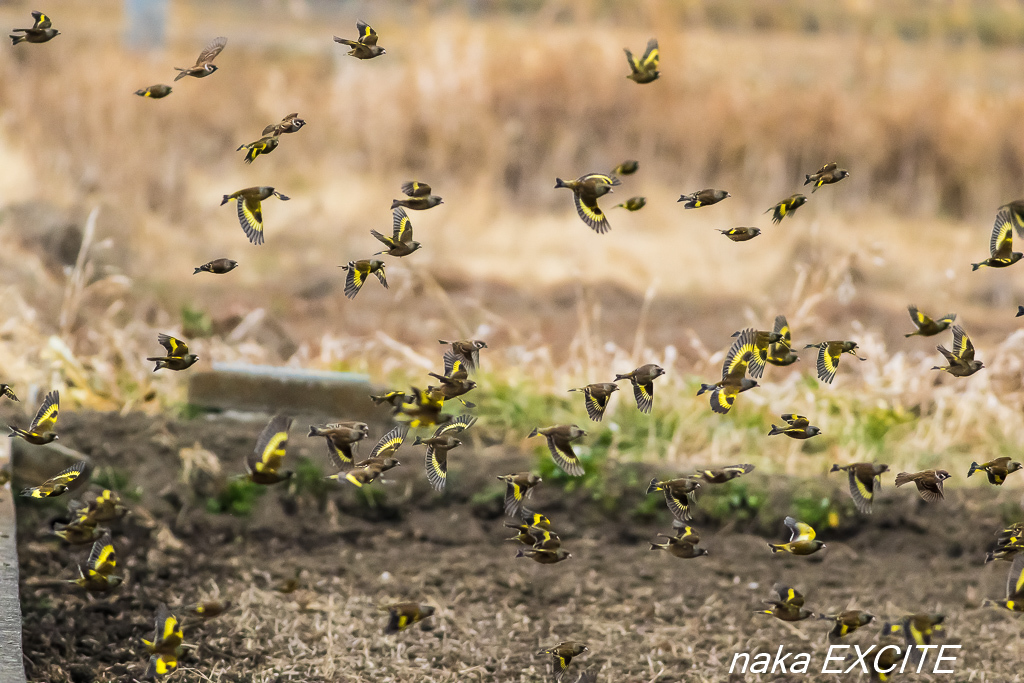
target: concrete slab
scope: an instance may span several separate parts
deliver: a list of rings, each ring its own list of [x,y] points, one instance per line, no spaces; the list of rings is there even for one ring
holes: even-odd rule
[[[25,683],[26,679],[23,661],[20,599],[19,594],[19,568],[17,556],[14,499],[11,482],[7,481],[0,489],[0,683]],[[0,471],[11,473],[11,439],[3,438],[0,442]]]

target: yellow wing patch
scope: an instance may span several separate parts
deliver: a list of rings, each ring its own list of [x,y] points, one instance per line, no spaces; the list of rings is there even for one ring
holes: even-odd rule
[[[275,433],[264,448],[261,454],[256,469],[260,472],[269,470],[272,471],[279,469],[286,454],[286,450],[288,439],[288,431]]]
[[[263,223],[261,203],[260,199],[247,197],[238,199],[238,217],[241,225],[251,243],[258,245],[262,245],[264,241],[263,232],[264,228]]]

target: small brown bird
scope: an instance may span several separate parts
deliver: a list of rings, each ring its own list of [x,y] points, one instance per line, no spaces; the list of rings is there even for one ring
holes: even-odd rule
[[[646,198],[641,196],[637,196],[628,199],[624,202],[616,205],[612,208],[624,208],[632,212],[642,209],[646,204]]]
[[[149,357],[145,360],[156,362],[154,372],[164,368],[176,371],[184,370],[195,364],[200,359],[197,355],[189,353],[189,348],[185,342],[169,335],[160,332],[157,338],[159,343],[166,349],[166,357]]]
[[[89,462],[80,460],[37,486],[25,488],[19,494],[24,497],[39,498],[48,498],[60,496],[73,488],[79,488],[90,479],[93,467]]]
[[[203,78],[215,72],[219,68],[212,63],[224,48],[227,42],[227,38],[222,36],[213,39],[203,50],[198,57],[194,66],[187,68],[174,67],[176,71],[181,72],[173,79],[176,81],[188,76],[192,76],[198,78]]]
[[[600,208],[597,202],[598,198],[613,191],[613,187],[622,184],[618,177],[595,173],[590,173],[579,177],[575,180],[565,181],[560,178],[556,178],[555,189],[564,188],[572,190],[574,203],[579,216],[585,223],[599,234],[604,234],[611,229],[605,214]]]
[[[754,227],[738,227],[724,230],[719,229],[719,232],[728,237],[731,241],[738,242],[748,241],[760,235],[762,231],[758,228]]]
[[[479,366],[479,351],[484,348],[487,348],[487,344],[482,340],[458,340],[452,341],[438,340],[439,344],[444,345],[450,345],[455,356],[459,357],[469,372],[475,371]],[[445,370],[446,374],[451,374],[451,369],[446,366]]]
[[[791,438],[802,440],[808,439],[818,435],[821,433],[819,428],[810,424],[808,418],[795,414],[785,414],[781,416],[782,420],[788,423],[787,426],[782,427],[772,424],[768,436],[783,434]]]
[[[653,408],[654,392],[654,380],[665,374],[665,370],[656,364],[645,364],[628,373],[615,375],[615,382],[625,379],[629,379],[633,386],[634,394],[638,409],[645,414],[649,414]]]
[[[990,239],[990,258],[978,263],[972,263],[972,271],[976,271],[983,266],[998,268],[1009,267],[1024,257],[1024,253],[1012,251],[1013,220],[1009,209],[1003,209],[998,212],[992,231]]]
[[[135,94],[143,97],[155,99],[160,99],[167,96],[172,92],[172,88],[166,85],[158,84],[136,91]]]
[[[587,385],[583,387],[567,390],[570,392],[583,392],[585,405],[589,418],[597,422],[601,421],[609,401],[612,394],[619,389],[618,385],[614,383],[596,383]]]
[[[259,246],[264,243],[264,229],[261,202],[274,195],[282,201],[287,201],[291,199],[269,186],[256,186],[243,189],[228,195],[223,195],[221,206],[232,200],[237,201],[237,212],[240,224],[251,243]]]
[[[227,258],[220,258],[209,262],[194,269],[194,275],[203,272],[208,272],[214,274],[226,274],[238,266],[238,262]]]
[[[668,539],[666,543],[650,543],[650,550],[663,550],[678,558],[687,559],[708,555],[708,550],[696,547],[700,541],[699,532],[692,527],[683,525],[675,536],[671,536],[664,534],[658,534],[659,537]]]
[[[784,218],[794,212],[808,200],[806,196],[802,194],[795,194],[781,201],[774,206],[768,209],[765,213],[773,212],[772,222],[776,224],[780,223]]]
[[[556,679],[560,680],[566,671],[573,658],[577,657],[590,650],[585,643],[574,641],[563,641],[554,646],[542,650],[537,653],[539,655],[551,655],[554,661]]]
[[[788,366],[799,360],[798,355],[791,350],[791,331],[785,316],[780,315],[775,318],[773,333],[780,335],[780,341],[769,346],[766,362],[776,366]]]
[[[1004,456],[979,465],[977,462],[972,462],[967,477],[969,477],[976,471],[985,471],[987,475],[989,483],[996,485],[1002,485],[1008,475],[1013,472],[1020,470],[1024,467],[1021,462],[1011,461],[1010,457]]]
[[[8,384],[0,384],[0,398],[6,397],[16,402],[21,402]]]
[[[949,314],[934,320],[928,316],[920,312],[915,305],[909,305],[908,310],[912,321],[917,328],[914,332],[903,335],[908,338],[915,335],[924,336],[932,336],[940,333],[949,327],[956,320],[956,314]]]
[[[710,468],[699,470],[693,474],[686,476],[692,479],[698,479],[710,484],[722,484],[742,475],[752,472],[756,467],[751,464],[739,464],[737,465],[728,466],[717,468]]]
[[[804,348],[818,348],[817,363],[817,375],[819,380],[831,384],[835,377],[841,358],[842,354],[847,353],[862,361],[867,360],[858,356],[856,352],[858,346],[856,342],[839,340],[837,341],[828,341],[816,344],[809,344]]]
[[[293,471],[281,471],[288,443],[288,434],[293,418],[279,415],[272,418],[258,437],[255,449],[246,459],[247,479],[255,484],[266,485],[271,485],[290,479],[293,475]]]
[[[397,257],[405,257],[423,246],[418,242],[413,240],[413,232],[411,222],[403,208],[399,207],[393,211],[393,234],[391,238],[375,230],[371,230],[370,234],[389,249],[376,253],[373,255],[387,254]]]
[[[368,435],[368,424],[361,422],[351,422],[347,423],[335,423],[323,425],[310,425],[307,437],[324,437],[327,445],[328,454],[332,465],[339,471],[350,469],[355,461],[355,446]]]
[[[425,183],[414,181],[408,181],[402,185],[402,192],[407,195],[408,199],[402,200],[393,200],[391,207],[392,210],[402,207],[414,210],[423,210],[428,209],[443,203],[443,199],[439,196],[433,195],[431,186]]]
[[[377,45],[378,36],[375,30],[363,21],[361,20],[357,22],[358,39],[354,41],[334,36],[334,41],[352,48],[347,54],[361,60],[371,59],[386,54],[386,50]]]
[[[635,160],[627,160],[616,166],[609,175],[615,176],[618,175],[630,175],[636,172],[639,167],[639,162]]]
[[[299,117],[298,113],[292,113],[288,115],[279,123],[266,126],[262,132],[263,136],[271,135],[276,136],[296,132],[302,128],[306,124],[305,120]]]
[[[585,436],[587,432],[575,425],[558,425],[544,428],[534,428],[527,437],[531,438],[539,434],[545,436],[549,450],[555,463],[564,471],[571,476],[583,476],[585,472],[578,458],[572,448],[572,442]]]
[[[730,192],[709,188],[687,194],[681,195],[677,202],[685,202],[684,209],[693,209],[716,204],[731,196]]]
[[[659,66],[660,53],[657,39],[651,37],[647,44],[645,52],[641,58],[636,58],[628,48],[624,49],[631,72],[627,78],[639,84],[644,84],[652,82],[660,77]]]
[[[943,470],[932,469],[914,473],[902,472],[896,475],[895,484],[896,488],[911,482],[915,483],[922,498],[927,502],[937,502],[944,499],[943,488],[943,481],[951,477],[947,471]]]
[[[34,445],[41,445],[49,443],[59,438],[54,430],[59,414],[59,392],[55,389],[46,395],[32,422],[27,430],[8,425],[10,432],[9,437],[20,437]]]
[[[1002,600],[994,600],[986,599],[982,601],[981,607],[1000,607],[1013,612],[1024,612],[1024,554],[1017,554],[1013,561],[1008,575],[1006,589],[1006,598]]]
[[[947,362],[947,366],[935,366],[931,369],[943,370],[956,377],[966,377],[972,375],[984,367],[983,361],[975,360],[975,349],[970,339],[958,324],[952,327],[953,335],[953,348],[952,353],[940,344],[936,349],[943,355]]]
[[[528,472],[522,472],[515,474],[502,475],[497,478],[507,484],[504,506],[506,515],[512,517],[519,517],[524,511],[523,504],[525,499],[531,496],[533,488],[542,482],[542,478]]]
[[[874,615],[868,613],[860,610],[846,610],[836,614],[828,615],[822,614],[817,616],[819,619],[832,621],[835,622],[827,637],[830,643],[838,642],[842,638],[852,633],[862,626],[865,626],[875,619]]]
[[[464,431],[475,424],[477,418],[471,415],[463,414],[438,427],[430,438],[424,439],[417,436],[412,445],[426,444],[425,464],[428,481],[435,490],[440,491],[445,488],[447,477],[447,457],[449,451],[461,445],[463,441],[453,436]]]
[[[404,602],[384,606],[380,609],[388,612],[389,618],[384,630],[384,634],[394,634],[435,614],[435,608],[414,602]]]
[[[769,614],[783,621],[795,622],[814,616],[814,612],[803,608],[806,599],[800,592],[793,588],[777,583],[772,586],[769,599],[762,601],[773,609],[755,611],[755,614]]]
[[[357,295],[363,285],[371,274],[376,276],[385,289],[389,289],[385,272],[385,265],[383,261],[374,259],[366,259],[355,261],[351,261],[346,265],[338,266],[348,271],[344,293],[347,298],[352,299]]]
[[[554,564],[563,561],[572,557],[570,553],[561,548],[554,550],[547,550],[534,548],[528,549],[521,548],[517,551],[516,558],[522,557],[526,557],[540,564]]]
[[[647,494],[659,491],[663,492],[668,507],[674,518],[682,522],[690,521],[691,517],[689,506],[694,502],[697,490],[702,484],[688,477],[661,481],[653,478],[647,490]]]
[[[799,521],[789,515],[783,520],[792,533],[789,542],[781,544],[767,543],[773,553],[787,552],[796,555],[804,556],[813,554],[826,546],[823,542],[815,538],[816,534],[814,529],[809,525]]]
[[[880,479],[881,475],[889,470],[889,465],[862,462],[843,466],[833,464],[830,472],[844,471],[848,472],[850,490],[856,509],[863,514],[870,514],[874,498],[881,489]]]
[[[813,182],[814,186],[812,190],[812,194],[824,184],[832,184],[849,177],[849,172],[845,169],[838,168],[835,162],[824,165],[817,173],[805,175],[805,185]]]
[[[258,156],[269,154],[275,150],[279,144],[279,137],[275,136],[266,136],[254,142],[241,145],[235,151],[247,150],[244,160],[245,164],[251,164]]]

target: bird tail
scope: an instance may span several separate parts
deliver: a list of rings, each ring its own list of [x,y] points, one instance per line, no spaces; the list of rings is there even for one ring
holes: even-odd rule
[[[393,200],[391,207],[391,211],[402,206],[401,205],[400,200]]]
[[[419,445],[423,443],[421,437],[417,436],[414,440],[413,445]]]
[[[702,395],[708,391],[713,391],[716,387],[710,384],[703,384],[702,382],[700,390],[695,394],[698,396]]]
[[[658,491],[662,490],[661,483],[655,477],[650,483],[647,492],[647,494]]]
[[[841,467],[837,464],[833,464],[829,472],[834,472],[841,471]]]
[[[899,487],[912,481],[913,481],[911,474],[905,472],[901,472],[895,476],[895,486]]]
[[[197,274],[204,270],[204,268],[202,267],[196,267],[194,270],[194,274]]]
[[[803,184],[805,185],[810,183],[811,181],[811,175],[807,174],[805,174],[805,181]]]
[[[617,374],[615,376],[615,381],[619,381],[623,379],[630,379],[629,375]]]
[[[778,553],[785,552],[784,544],[777,544],[767,543],[773,553]]]
[[[985,562],[986,564],[995,560],[996,559],[995,554],[993,551],[989,551],[986,553],[986,557]]]
[[[222,198],[221,206],[222,206],[232,199],[229,195],[223,195],[223,200]]]
[[[186,76],[186,70],[181,68],[175,67],[174,66],[175,70],[181,72],[175,77],[174,81],[180,80]]]
[[[662,549],[666,545],[668,544],[660,544],[650,543],[650,550],[655,550]]]
[[[354,41],[347,39],[342,38],[335,36],[334,41],[347,46],[352,47],[356,47],[359,45],[358,41]]]
[[[560,178],[556,178],[556,182],[555,189],[562,188],[568,188],[569,186]]]
[[[769,436],[776,435],[784,433],[785,429],[772,424],[771,429],[768,434]]]
[[[370,230],[370,234],[379,241],[384,242],[383,235],[383,234],[375,230]]]
[[[318,427],[314,425],[310,425],[308,434],[307,435],[308,437],[319,436],[323,436],[322,430]]]
[[[152,361],[156,363],[154,370],[154,372],[166,366],[166,360],[163,358],[153,357],[145,359],[148,361]]]
[[[520,548],[517,552],[516,556],[517,558],[526,556],[526,554],[525,549]]]
[[[534,428],[530,433],[527,438],[531,438],[537,435],[538,435],[539,432],[538,428]]]
[[[11,34],[10,37],[12,40],[12,45],[16,45],[22,42],[27,41],[27,35],[19,35]]]
[[[7,425],[10,432],[8,437],[13,438],[17,436],[24,436],[28,433],[25,430],[15,427]]]
[[[972,272],[978,270],[982,265],[981,263],[972,263]]]
[[[967,477],[973,476],[971,475],[980,468],[977,462],[972,462],[972,463],[968,472]]]

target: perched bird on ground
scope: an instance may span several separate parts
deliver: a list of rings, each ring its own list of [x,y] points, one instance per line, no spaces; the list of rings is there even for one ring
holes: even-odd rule
[[[244,160],[246,164],[251,164],[258,156],[269,154],[275,150],[279,144],[279,137],[275,136],[266,136],[254,142],[241,145],[235,151],[247,150]]]
[[[310,425],[307,437],[324,437],[331,463],[337,470],[348,470],[353,464],[355,459],[354,450],[357,443],[368,436],[368,424],[361,422],[352,422],[348,423],[335,423],[323,425]]]
[[[799,360],[797,354],[791,350],[791,331],[785,316],[781,315],[775,317],[773,333],[780,335],[780,340],[770,345],[768,350],[767,363],[777,366],[787,366]]]
[[[64,494],[76,484],[80,484],[76,488],[88,481],[91,475],[93,467],[88,461],[79,461],[70,466],[37,486],[25,488],[19,494],[24,497],[39,498],[47,498],[56,497]]]
[[[161,603],[157,609],[155,633],[152,641],[143,639],[143,643],[151,656],[148,670],[146,674],[147,678],[159,678],[173,672],[178,667],[178,659],[182,651],[183,637],[183,631],[177,618],[170,613],[166,605]]]
[[[665,370],[656,364],[645,364],[628,373],[615,375],[615,382],[628,378],[632,383],[634,394],[638,409],[645,414],[649,414],[653,408],[654,392],[654,380],[665,374]]]
[[[477,387],[477,383],[464,377],[458,376],[447,376],[439,375],[431,372],[427,374],[442,383],[436,387],[428,387],[428,392],[434,392],[441,395],[445,400],[456,398],[468,408],[472,408],[476,405],[460,398]],[[458,360],[453,362],[458,365]]]
[[[940,614],[919,613],[907,616],[896,622],[890,622],[883,624],[882,635],[902,635],[907,646],[915,645],[917,646],[930,645],[933,638],[945,636],[943,622],[946,615]],[[922,651],[915,649],[911,657],[911,661],[915,661]]]
[[[620,175],[630,175],[636,172],[639,167],[639,162],[635,160],[627,160],[615,167],[609,175],[613,176]]]
[[[189,353],[189,348],[185,342],[169,335],[160,332],[157,338],[159,343],[166,349],[167,353],[165,357],[149,357],[145,360],[156,362],[154,372],[164,368],[176,371],[184,370],[195,364],[200,359],[197,355]]]
[[[435,614],[435,608],[414,602],[402,602],[381,607],[382,611],[388,612],[389,618],[384,630],[384,634],[393,634],[403,630]]]
[[[541,433],[546,439],[548,447],[554,461],[561,469],[571,476],[583,476],[585,472],[578,458],[572,448],[572,442],[585,436],[587,432],[575,425],[558,425],[544,428],[534,428],[527,437],[531,438]]]
[[[949,327],[956,320],[956,314],[949,314],[934,320],[928,316],[920,312],[915,305],[909,305],[908,310],[912,321],[917,328],[914,332],[903,335],[908,338],[915,335],[924,336],[932,336],[940,333]]]
[[[976,471],[985,471],[988,477],[989,484],[998,485],[1002,485],[1008,475],[1023,468],[1022,463],[1015,461],[1011,461],[1011,458],[1004,456],[982,464],[980,465],[976,462],[972,462],[967,477],[969,477]]]
[[[57,30],[52,28],[52,23],[51,18],[39,11],[32,11],[31,14],[34,20],[33,27],[24,29],[20,28],[12,29],[15,34],[11,34],[12,44],[16,45],[22,42],[37,43],[44,43],[61,34]],[[20,33],[23,35],[14,35]]]
[[[769,436],[783,434],[791,438],[802,440],[811,438],[821,433],[819,428],[810,424],[808,418],[795,414],[785,414],[780,417],[789,424],[783,427],[772,424]]]
[[[735,465],[716,468],[708,468],[696,471],[695,473],[686,477],[693,479],[698,479],[710,484],[722,484],[742,475],[747,474],[755,469],[754,465],[750,464],[739,464]]]
[[[389,289],[385,272],[385,265],[383,261],[374,259],[362,259],[364,260],[351,261],[346,265],[338,266],[347,271],[346,282],[344,293],[347,298],[351,299],[356,296],[370,274],[375,275],[385,289]]]
[[[555,188],[566,188],[572,190],[574,203],[579,216],[585,223],[599,234],[603,234],[611,229],[605,214],[598,205],[597,200],[602,196],[613,191],[612,188],[622,183],[617,177],[596,173],[592,173],[581,176],[575,180],[565,181],[557,177]]]
[[[1011,214],[1007,208],[998,212],[992,231],[990,241],[990,258],[980,262],[972,264],[972,271],[976,271],[983,266],[1002,268],[1012,265],[1024,257],[1024,253],[1018,252],[1013,252],[1012,247],[1013,224]]]
[[[658,534],[659,537],[669,539],[664,543],[650,543],[650,550],[663,550],[678,558],[687,559],[708,555],[708,550],[696,547],[700,541],[700,535],[694,528],[684,525],[674,537],[664,534]]]
[[[59,392],[55,390],[46,395],[32,422],[27,430],[9,426],[10,432],[9,437],[20,437],[34,445],[42,445],[53,441],[59,438],[54,430],[59,414]]]
[[[507,484],[504,505],[504,509],[507,516],[518,517],[524,512],[523,504],[525,499],[531,496],[533,488],[542,482],[542,478],[527,471],[514,474],[503,475],[496,477]]]
[[[952,327],[953,335],[953,348],[951,352],[941,345],[935,347],[943,355],[947,362],[947,366],[935,366],[931,369],[943,370],[956,377],[966,377],[972,375],[984,367],[983,361],[975,360],[975,349],[970,339],[958,324]]]
[[[616,205],[612,208],[624,208],[631,212],[641,210],[646,204],[646,198],[641,196],[637,196],[628,199],[624,202]]]
[[[754,227],[737,227],[730,229],[719,229],[719,232],[728,237],[731,241],[738,242],[748,241],[760,235],[762,231],[758,228]]]
[[[363,21],[361,20],[357,22],[358,39],[354,41],[334,36],[334,41],[352,48],[347,54],[361,60],[374,58],[386,54],[386,50],[377,45],[378,36],[375,30]]]
[[[681,195],[677,202],[685,202],[684,209],[693,209],[716,204],[725,199],[731,197],[730,193],[726,191],[709,188],[687,194]]]
[[[772,222],[776,224],[780,223],[785,217],[791,214],[801,206],[807,202],[807,197],[802,194],[795,194],[781,201],[774,206],[768,209],[765,213],[773,212]]]
[[[827,637],[830,643],[834,643],[857,630],[859,628],[867,625],[875,619],[874,615],[868,613],[860,610],[846,610],[836,614],[828,615],[822,614],[817,617],[821,619],[835,622]]]
[[[647,490],[647,494],[659,491],[663,492],[669,509],[675,519],[684,522],[691,520],[689,506],[695,501],[696,491],[702,485],[697,481],[688,477],[662,481],[653,478]]]
[[[451,345],[452,351],[456,356],[460,357],[469,372],[475,371],[479,365],[479,351],[484,348],[487,348],[487,344],[482,340],[458,340],[452,341],[438,340],[439,344],[444,345]],[[445,369],[446,374],[451,374],[451,369],[446,366]]]
[[[290,479],[293,475],[292,470],[281,471],[286,452],[288,441],[288,435],[292,422],[292,418],[281,415],[277,415],[270,420],[258,438],[255,450],[246,458],[247,479],[256,484],[271,485]]]
[[[770,346],[784,341],[780,332],[756,331],[751,328],[747,328],[733,333],[732,337],[736,338],[751,339],[753,354],[748,361],[748,371],[751,377],[756,379],[760,379],[766,366]],[[751,347],[745,343],[737,349],[736,354],[741,353]]]
[[[915,484],[922,498],[927,502],[937,502],[944,499],[943,488],[943,481],[951,477],[946,470],[931,469],[915,473],[902,472],[896,475],[895,484],[897,488],[911,482]]]
[[[554,550],[547,550],[535,548],[526,549],[522,548],[517,551],[516,558],[522,557],[526,557],[540,564],[553,564],[572,558],[572,554],[561,548]]]
[[[843,466],[833,464],[830,472],[844,471],[848,472],[850,490],[856,509],[863,514],[870,514],[873,501],[876,495],[881,489],[880,479],[881,475],[889,470],[889,465],[861,462]]]
[[[814,616],[814,612],[804,608],[805,598],[800,592],[793,588],[775,583],[770,592],[771,597],[763,602],[773,608],[766,610],[757,610],[754,614],[769,614],[783,621],[792,622],[803,620]]]
[[[841,359],[841,355],[845,353],[852,355],[861,361],[867,360],[858,356],[856,352],[858,347],[857,342],[837,340],[823,342],[816,344],[809,344],[804,348],[818,348],[817,361],[817,375],[820,381],[831,383],[834,379]]]
[[[237,201],[237,212],[240,224],[252,244],[261,245],[264,241],[264,229],[261,202],[266,199],[275,196],[284,202],[291,199],[277,191],[273,187],[263,186],[255,186],[240,190],[229,195],[224,195],[221,204],[222,206],[232,200]]]
[[[238,266],[238,262],[227,258],[220,258],[195,268],[194,273],[207,272],[214,274],[226,274]]]
[[[403,208],[399,207],[393,211],[393,234],[391,238],[375,230],[371,230],[370,234],[389,249],[373,254],[378,255],[386,253],[392,256],[399,257],[407,256],[417,250],[422,246],[419,242],[413,240],[413,232],[411,222]]]
[[[393,200],[391,207],[392,210],[402,207],[414,210],[423,210],[428,209],[443,203],[443,199],[439,196],[433,195],[430,185],[416,181],[408,181],[402,185],[402,192],[407,195],[408,199],[400,200]]]
[[[181,72],[173,79],[176,81],[188,76],[192,76],[198,78],[203,78],[215,72],[219,68],[212,63],[224,48],[227,42],[227,38],[222,36],[213,39],[203,50],[198,57],[194,66],[187,68],[174,67],[176,71]]]
[[[416,438],[413,445],[426,444],[425,464],[428,481],[434,489],[440,491],[445,488],[447,477],[447,460],[448,452],[462,444],[462,441],[454,436],[469,428],[475,423],[477,418],[471,415],[463,414],[440,426],[429,439]]]
[[[146,98],[159,99],[164,98],[172,92],[172,88],[169,86],[161,84],[157,84],[136,91],[135,94]]]
[[[797,521],[794,517],[789,516],[784,519],[786,526],[791,530],[791,536],[789,542],[781,544],[767,543],[773,553],[787,552],[796,555],[810,555],[827,546],[821,541],[816,539],[815,531],[810,525]]]
[[[619,389],[618,385],[614,383],[597,383],[587,385],[583,387],[567,390],[570,392],[582,392],[584,396],[584,401],[587,412],[590,419],[597,422],[601,421],[609,401],[612,394]]]
[[[79,578],[69,581],[90,592],[102,593],[107,592],[119,586],[124,578],[115,574],[116,568],[116,555],[110,532],[106,532],[101,538],[94,543],[87,561],[85,568],[79,565]]]
[[[647,44],[645,52],[641,58],[637,59],[628,48],[624,49],[631,72],[627,77],[639,84],[651,83],[661,75],[658,69],[660,56],[657,39],[651,38]]]
[[[537,653],[539,655],[551,655],[554,661],[556,679],[561,680],[569,665],[574,658],[578,657],[589,650],[585,643],[574,641],[563,641],[554,646],[542,650]]]
[[[696,394],[699,396],[711,390],[710,404],[713,411],[719,414],[726,414],[731,410],[738,394],[758,386],[757,381],[745,377],[750,363],[755,360],[756,352],[754,330],[749,328],[740,332],[727,353],[723,365],[722,380],[713,384],[704,383]]]
[[[217,617],[230,609],[232,605],[231,600],[209,599],[190,605],[185,608],[185,612],[189,615],[197,618],[204,622]]]
[[[276,136],[284,134],[298,132],[306,123],[303,118],[299,118],[298,113],[292,113],[288,115],[279,123],[266,126],[262,132],[263,136],[271,135]]]
[[[15,402],[21,402],[8,384],[0,384],[0,398],[6,397]]]
[[[396,421],[407,423],[408,427],[413,428],[424,426],[432,426],[445,421],[445,417],[440,414],[444,403],[443,396],[437,392],[426,391],[415,387],[411,387],[411,393],[407,394],[405,401],[395,406],[394,411],[394,417]]]
[[[1006,598],[1002,600],[994,600],[986,599],[982,601],[981,607],[1000,607],[1015,612],[1024,612],[1024,554],[1017,554],[1012,563],[1008,576],[1006,590]]]
[[[849,172],[845,169],[838,168],[836,163],[832,162],[825,165],[815,173],[806,175],[804,185],[814,182],[814,186],[811,193],[813,193],[824,184],[831,184],[836,183],[850,176]]]

